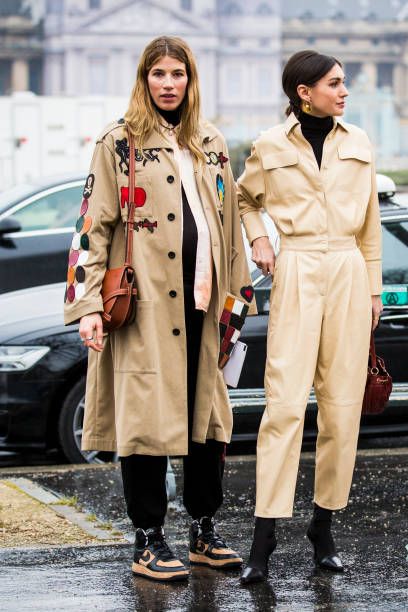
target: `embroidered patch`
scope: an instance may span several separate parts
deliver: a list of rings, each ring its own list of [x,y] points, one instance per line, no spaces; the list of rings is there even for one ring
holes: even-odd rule
[[[68,285],[74,284],[73,283],[75,279],[75,270],[73,267],[69,267],[68,270],[67,277],[67,281]]]
[[[83,191],[83,199],[87,199],[91,196],[93,189],[95,181],[95,177],[94,174],[89,174],[85,182],[85,185]]]
[[[92,225],[93,220],[91,216],[86,216],[89,205],[88,199],[85,197],[82,201],[80,209],[80,215],[76,223],[76,231],[73,236],[71,248],[68,259],[67,286],[65,298],[65,302],[72,302],[76,299],[82,298],[86,290],[84,282],[85,281],[86,273],[84,266],[88,259],[90,242],[88,233]],[[91,173],[88,178],[84,191],[88,188],[88,198],[93,186],[93,180],[88,179],[95,176]]]
[[[83,234],[81,237],[80,242],[80,246],[81,246],[83,250],[88,251],[89,249],[89,238],[87,234]]]
[[[134,194],[134,201],[136,207],[143,207],[145,203],[146,199],[146,193],[144,189],[140,187],[135,187]],[[129,201],[129,187],[121,187],[121,208],[125,208]]]
[[[241,301],[231,296],[227,296],[225,302],[223,311],[221,315],[219,324],[220,338],[220,350],[218,363],[220,368],[224,367],[227,362],[232,351],[238,339],[239,339],[242,327],[249,309],[248,305]]]
[[[82,229],[84,224],[84,216],[80,216],[77,221],[76,223],[76,227],[75,228],[77,233],[81,232]]]
[[[240,293],[243,298],[250,303],[252,300],[254,296],[254,288],[251,286],[245,286],[240,289]]]
[[[145,219],[142,221],[134,222],[133,226],[136,231],[139,231],[139,229],[146,229],[151,233],[153,233],[155,228],[157,228],[158,224],[157,221],[152,222],[147,219]]]
[[[210,151],[212,152],[206,152],[205,154],[208,160],[206,165],[213,165],[215,166],[220,165],[221,169],[223,169],[225,164],[230,160],[223,154],[223,152],[219,152],[218,154],[214,151]]]
[[[220,203],[223,205],[225,196],[225,186],[224,181],[221,175],[217,173],[216,180],[217,192]]]
[[[81,266],[79,266],[76,268],[75,277],[78,283],[83,283],[85,279],[85,271],[83,267]]]
[[[83,199],[80,210],[80,215],[85,215],[88,209],[89,203],[87,199]]]
[[[127,137],[115,141],[115,150],[120,159],[119,165],[120,171],[127,175],[128,175],[129,165],[129,150]],[[135,162],[143,162],[143,167],[149,162],[156,162],[160,163],[159,155],[163,148],[148,148],[143,150],[135,149]],[[172,151],[168,148],[165,148],[164,151]]]
[[[76,264],[79,258],[79,251],[77,250],[72,250],[70,254],[69,255],[69,266],[74,267]]]

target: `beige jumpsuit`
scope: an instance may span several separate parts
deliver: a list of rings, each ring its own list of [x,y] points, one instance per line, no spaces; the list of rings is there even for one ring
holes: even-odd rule
[[[267,344],[267,358],[265,376],[266,406],[259,432],[257,450],[257,487],[255,515],[261,517],[288,517],[292,515],[305,412],[310,389],[314,385],[319,408],[314,501],[321,507],[334,510],[346,507],[353,474],[366,374],[371,323],[371,295],[381,294],[381,229],[372,149],[366,133],[354,126],[335,119],[333,128],[325,140],[320,171],[311,146],[303,136],[298,119],[292,113],[284,123],[268,130],[255,142],[243,174],[238,182],[238,195],[241,215],[250,243],[258,237],[267,235],[259,210],[263,207],[275,222],[281,238],[281,247],[276,263],[272,289]]]

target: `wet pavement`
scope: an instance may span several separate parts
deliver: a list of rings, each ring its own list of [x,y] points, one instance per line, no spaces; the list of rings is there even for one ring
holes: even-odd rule
[[[302,455],[294,517],[277,522],[278,547],[272,557],[268,583],[246,587],[239,586],[239,571],[221,572],[195,567],[187,584],[159,584],[133,577],[129,570],[132,553],[131,545],[50,548],[39,550],[0,550],[0,609],[6,612],[30,610],[34,612],[76,610],[165,612],[262,611],[296,612],[321,611],[335,612],[352,611],[387,612],[408,610],[408,450],[361,451],[358,458],[350,506],[336,515],[334,534],[346,570],[343,575],[333,575],[314,568],[311,547],[304,535],[310,518],[314,460],[311,454]],[[45,468],[2,468],[0,478],[21,475],[63,496],[76,496],[82,509],[126,532],[132,531],[123,504],[119,469],[115,466],[54,466]],[[247,556],[251,539],[253,519],[255,464],[253,457],[229,458],[225,476],[226,493],[224,505],[217,516],[219,531],[226,536],[228,543]],[[178,487],[177,499],[170,503],[166,529],[169,542],[183,561],[188,557],[188,520],[181,503],[181,465],[176,461],[174,465]]]

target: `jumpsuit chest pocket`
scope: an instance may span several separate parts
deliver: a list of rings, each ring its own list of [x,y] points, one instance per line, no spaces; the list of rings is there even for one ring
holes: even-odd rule
[[[371,150],[367,147],[358,146],[358,145],[345,144],[338,147],[339,169],[337,183],[338,191],[345,193],[349,193],[358,194],[363,193],[367,197],[371,187],[371,165],[372,157]]]
[[[356,161],[365,164],[369,164],[372,158],[370,149],[365,147],[346,145],[340,145],[338,148],[338,155],[340,160],[345,160]]]
[[[298,166],[299,158],[297,150],[288,149],[279,152],[266,154],[262,156],[262,166],[265,172],[266,178],[266,183],[270,193],[276,197],[281,198],[285,196],[289,192],[296,191],[297,187],[297,182],[293,180],[293,170]]]
[[[135,190],[134,194],[135,210],[135,218],[153,220],[154,216],[154,208],[152,182],[151,177],[146,175],[141,176],[136,172],[135,179]],[[122,219],[126,222],[128,214],[129,190],[128,182],[120,187],[120,202]]]

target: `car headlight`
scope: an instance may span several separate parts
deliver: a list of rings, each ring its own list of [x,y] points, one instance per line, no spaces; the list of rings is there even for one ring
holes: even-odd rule
[[[36,363],[46,354],[50,351],[50,347],[42,346],[0,346],[0,372],[24,371],[29,369]]]

